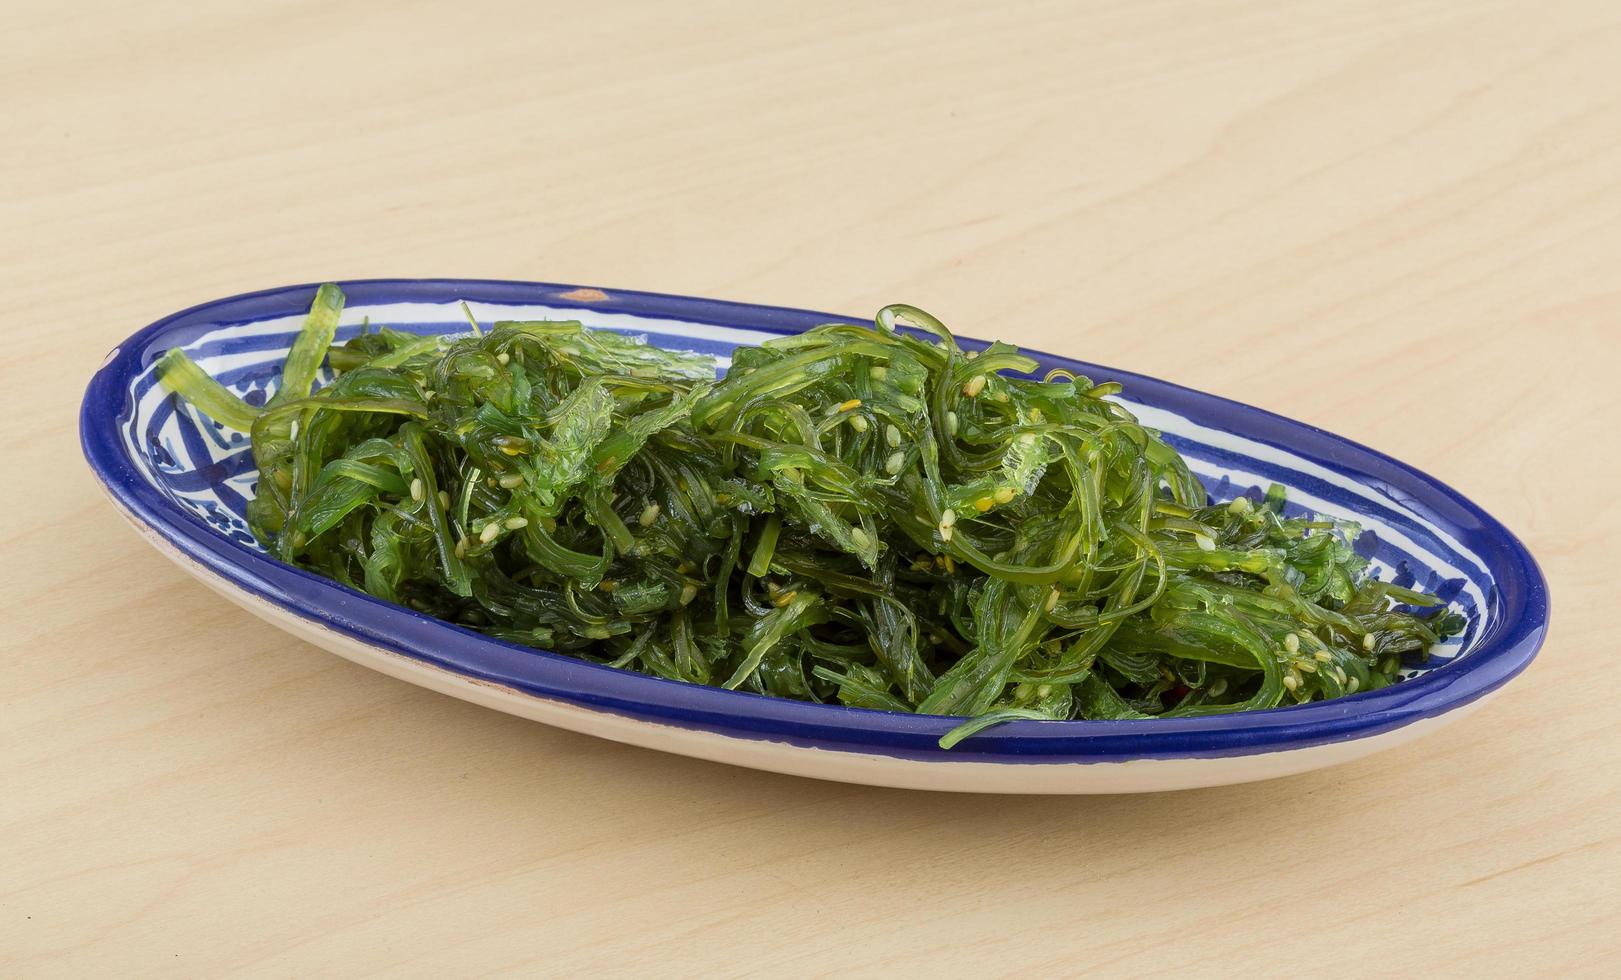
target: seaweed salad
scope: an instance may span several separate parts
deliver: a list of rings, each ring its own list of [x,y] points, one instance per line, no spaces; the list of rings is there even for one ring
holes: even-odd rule
[[[718,379],[715,360],[574,322],[496,322],[456,336],[422,336],[378,326],[334,346],[343,292],[324,285],[290,349],[279,386],[263,407],[248,406],[175,349],[159,361],[161,383],[219,423],[249,433],[260,477],[247,514],[251,531],[272,555],[362,591],[500,639],[665,678],[800,700],[964,718],[944,746],[1006,719],[1145,719],[1262,709],[1374,690],[1396,680],[1404,654],[1424,651],[1462,625],[1435,597],[1376,580],[1353,548],[1354,524],[1285,513],[1283,489],[1214,503],[1175,450],[1112,397],[1121,385],[1050,371],[1005,343],[966,353],[937,319],[909,305],[886,306],[871,324],[831,324],[738,350]]]

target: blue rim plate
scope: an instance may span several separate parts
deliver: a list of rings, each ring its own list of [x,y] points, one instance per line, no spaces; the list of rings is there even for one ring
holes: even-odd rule
[[[1429,662],[1412,664],[1401,684],[1337,700],[1235,715],[1144,721],[1013,722],[987,730],[946,752],[936,743],[958,720],[797,702],[664,680],[505,643],[371,597],[266,556],[243,531],[240,507],[251,492],[253,473],[242,436],[218,429],[154,387],[151,368],[156,357],[174,345],[184,347],[218,378],[254,398],[274,375],[316,287],[301,285],[239,295],[186,309],[138,331],[110,354],[88,384],[80,414],[81,443],[90,467],[124,514],[219,585],[357,643],[529,696],[649,724],[795,748],[925,764],[1083,764],[1157,760],[1211,760],[1290,751],[1371,738],[1469,706],[1506,683],[1531,661],[1545,636],[1550,608],[1544,578],[1526,548],[1503,525],[1462,495],[1411,466],[1331,433],[1260,409],[1141,375],[1031,351],[1044,366],[1124,383],[1124,403],[1181,450],[1217,498],[1250,492],[1276,479],[1309,508],[1359,520],[1367,530],[1358,543],[1384,576],[1441,592],[1471,616],[1471,629]],[[655,343],[725,355],[736,346],[834,321],[864,322],[825,313],[641,292],[512,281],[436,279],[346,281],[345,333],[357,329],[363,318],[421,332],[459,330],[464,299],[482,320],[555,311],[596,326],[644,333]]]

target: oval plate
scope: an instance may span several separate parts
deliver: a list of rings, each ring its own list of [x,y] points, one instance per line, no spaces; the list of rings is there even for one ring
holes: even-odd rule
[[[1469,617],[1469,627],[1386,689],[1331,701],[1234,715],[1143,721],[1019,721],[995,727],[944,751],[936,743],[958,720],[798,702],[675,682],[509,644],[377,599],[268,557],[249,536],[242,513],[257,478],[245,437],[192,413],[156,386],[151,365],[165,349],[181,346],[209,372],[250,401],[264,399],[315,292],[312,284],[247,294],[192,307],[137,332],[109,355],[89,384],[81,410],[81,442],[89,464],[118,508],[154,546],[205,583],[267,621],[358,663],[431,689],[549,724],[641,746],[749,767],[847,782],[936,790],[1030,793],[1140,792],[1228,784],[1297,773],[1359,757],[1416,738],[1477,706],[1530,662],[1547,632],[1548,602],[1544,578],[1521,542],[1478,506],[1420,471],[1345,439],[1262,410],[1143,376],[1031,351],[1044,366],[1124,383],[1122,402],[1177,447],[1217,500],[1282,483],[1293,507],[1355,520],[1365,529],[1357,544],[1380,576],[1441,594]],[[562,318],[647,336],[654,344],[727,356],[734,347],[848,318],[816,312],[655,294],[536,283],[471,280],[372,280],[347,283],[340,342],[367,321],[421,333],[465,330],[463,299],[479,320]]]

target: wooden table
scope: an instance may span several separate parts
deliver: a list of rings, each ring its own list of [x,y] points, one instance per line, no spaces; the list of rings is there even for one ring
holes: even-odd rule
[[[5,7],[0,196],[8,352],[0,366],[5,617],[0,665],[0,975],[717,974],[907,971],[952,975],[1271,973],[1604,974],[1621,954],[1621,747],[1616,660],[1621,286],[1621,9],[1608,2],[1215,4],[841,5],[816,12],[694,0],[679,4],[199,5],[176,0],[79,14],[41,3]],[[141,543],[101,498],[76,449],[75,414],[82,385],[110,346],[167,311],[237,291],[317,279],[432,274],[587,282],[865,313],[898,298],[930,308],[961,329],[1159,375],[1295,415],[1417,463],[1496,512],[1529,543],[1550,576],[1557,623],[1540,660],[1493,704],[1438,737],[1339,769],[1266,784],[1138,798],[1044,799],[949,797],[825,784],[684,760],[548,729],[407,686],[295,641],[207,592]]]

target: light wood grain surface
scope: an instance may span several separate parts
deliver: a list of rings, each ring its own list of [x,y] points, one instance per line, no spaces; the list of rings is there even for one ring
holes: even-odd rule
[[[962,3],[802,6],[738,3],[200,4],[176,1],[74,9],[28,2],[0,7],[0,242],[6,323],[1,361],[0,975],[757,974],[1331,974],[1605,975],[1621,955],[1621,736],[1616,645],[1621,327],[1621,7],[1609,2]],[[1472,496],[1524,536],[1550,576],[1556,623],[1540,660],[1498,700],[1441,736],[1346,767],[1271,783],[1139,798],[1035,799],[947,797],[824,784],[683,760],[552,730],[412,688],[295,641],[210,594],[141,543],[97,493],[75,443],[77,398],[107,348],[175,308],[243,290],[330,278],[431,275],[547,279],[863,312],[898,299],[929,307],[959,329],[1155,374],[1306,419],[1414,462]]]

